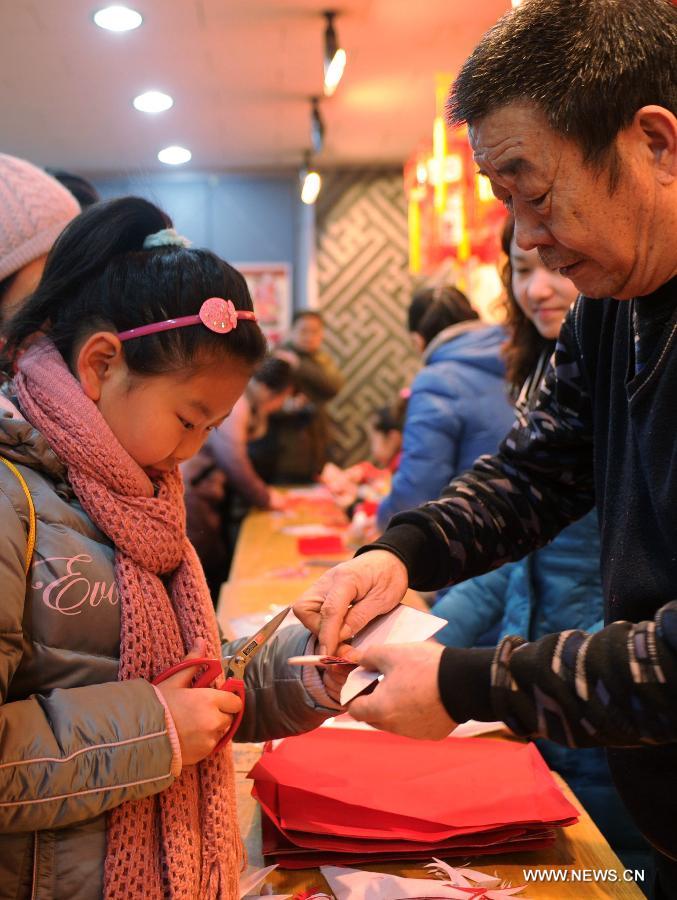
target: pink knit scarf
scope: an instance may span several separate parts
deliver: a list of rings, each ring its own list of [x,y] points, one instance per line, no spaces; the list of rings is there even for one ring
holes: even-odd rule
[[[150,679],[181,659],[199,636],[206,640],[208,656],[220,655],[218,630],[201,566],[186,536],[181,477],[175,470],[163,478],[154,497],[152,484],[143,471],[123,449],[94,404],[83,391],[53,344],[45,340],[31,348],[21,359],[15,386],[24,415],[42,434],[67,468],[68,478],[86,513],[115,546],[115,576],[121,604],[121,634],[119,680]],[[109,816],[105,880],[105,900],[131,900],[173,898],[184,900],[233,900],[237,897],[242,850],[238,828],[231,754],[227,748],[196,766],[187,766],[169,788],[153,796],[119,805]],[[167,576],[167,589],[160,578]]]

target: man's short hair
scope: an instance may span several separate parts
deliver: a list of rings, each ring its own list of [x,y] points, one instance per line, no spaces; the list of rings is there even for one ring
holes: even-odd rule
[[[321,313],[315,310],[299,310],[294,313],[292,320],[292,326],[296,324],[299,321],[305,318],[315,318],[322,324],[324,324],[324,319]]]
[[[448,106],[450,124],[472,123],[512,101],[530,101],[540,108],[554,130],[577,142],[589,162],[601,164],[619,131],[628,126],[637,110],[653,103],[677,114],[677,7],[669,0],[524,0],[521,6],[505,15],[487,32],[463,66],[453,86]]]

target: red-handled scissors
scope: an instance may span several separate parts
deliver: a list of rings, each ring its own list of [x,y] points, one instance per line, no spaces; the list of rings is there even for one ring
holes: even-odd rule
[[[225,681],[218,689],[236,694],[242,701],[241,709],[233,719],[231,726],[212,752],[216,752],[232,739],[240,724],[244,713],[246,691],[244,677],[246,666],[266,642],[276,631],[288,614],[291,607],[287,607],[271,619],[229,659],[223,660],[211,658],[196,658],[186,659],[162,672],[154,679],[153,684],[157,685],[178,672],[194,667],[205,669],[190,686],[194,688],[209,688],[219,676],[225,675]]]

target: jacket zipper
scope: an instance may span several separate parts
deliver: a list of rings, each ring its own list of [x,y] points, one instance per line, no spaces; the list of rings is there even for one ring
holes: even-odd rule
[[[34,834],[34,849],[32,889],[31,894],[31,900],[37,900],[38,894],[38,856],[39,834],[36,830]]]

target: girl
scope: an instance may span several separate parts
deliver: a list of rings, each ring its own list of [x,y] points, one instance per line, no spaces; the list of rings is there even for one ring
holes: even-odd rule
[[[229,414],[266,349],[242,275],[210,252],[188,249],[165,214],[144,199],[126,198],[90,207],[67,227],[51,252],[37,290],[7,327],[3,368],[17,375],[7,392],[15,408],[0,417],[0,452],[15,468],[0,463],[0,879],[5,896],[65,898],[236,898],[242,858],[229,749],[210,755],[241,706],[237,696],[210,688],[191,690],[192,669],[152,686],[154,678],[186,655],[231,655],[236,647],[221,645],[205,580],[187,536],[178,464],[197,452],[209,433]],[[310,671],[297,678],[285,658],[305,651],[310,635],[302,628],[287,628],[248,666],[248,701],[238,739],[259,740],[314,728],[337,707]],[[25,570],[30,497],[37,513],[37,540],[28,577]]]

